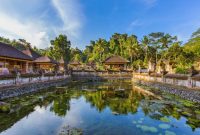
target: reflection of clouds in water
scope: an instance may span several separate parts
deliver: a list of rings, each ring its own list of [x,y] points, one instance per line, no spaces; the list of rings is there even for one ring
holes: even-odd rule
[[[49,109],[50,107],[48,106],[46,110],[44,107],[40,108],[41,107],[36,107],[34,112],[30,113],[27,117],[25,117],[13,125],[13,127],[7,130],[3,133],[0,135],[12,135],[14,132],[15,134],[16,135],[35,135],[39,133],[42,134],[46,135],[47,134],[56,134],[53,132],[55,132],[58,126],[62,123],[62,119],[54,114],[55,113],[50,112]]]
[[[72,99],[70,102],[70,109],[67,113],[67,114],[64,119],[62,125],[59,127],[62,128],[63,126],[70,125],[72,127],[77,127],[81,124],[83,123],[82,115],[84,108],[88,108],[87,107],[85,107],[89,105],[85,103],[83,98],[79,98],[81,99],[76,100],[78,99]]]
[[[44,114],[45,112],[45,108],[44,107],[36,106],[34,109],[35,111],[41,114]]]

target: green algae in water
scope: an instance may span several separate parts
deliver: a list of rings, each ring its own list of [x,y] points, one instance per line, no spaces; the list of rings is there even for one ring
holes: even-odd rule
[[[171,120],[166,117],[161,117],[160,120],[164,122],[171,122],[169,121]]]
[[[94,113],[98,115],[87,116],[87,113],[91,113],[89,106],[86,106],[85,110],[80,110],[82,121],[77,118],[79,127],[81,125],[82,130],[87,133],[90,134],[98,133],[103,134],[127,134],[127,132],[132,133],[144,135],[152,134],[157,135],[172,135],[185,133],[188,129],[199,129],[198,122],[192,119],[200,120],[197,116],[197,110],[199,113],[199,106],[193,109],[193,107],[188,107],[184,106],[182,102],[178,99],[174,99],[179,103],[178,105],[173,102],[163,99],[158,104],[157,100],[149,98],[142,97],[134,91],[130,91],[136,93],[129,93],[132,95],[121,97],[116,97],[116,95],[110,91],[93,92],[93,93],[77,91],[72,91],[67,94],[61,94],[61,95],[53,93],[47,95],[46,93],[40,94],[35,95],[28,99],[28,97],[19,97],[25,99],[20,102],[20,99],[11,101],[16,105],[21,105],[19,104],[27,105],[27,103],[33,104],[33,106],[26,106],[21,109],[24,110],[29,109],[30,111],[23,112],[18,111],[14,114],[20,114],[21,117],[18,118],[13,122],[17,115],[13,115],[6,117],[1,117],[4,121],[8,121],[7,127],[2,127],[2,125],[5,125],[5,122],[0,122],[0,126],[2,129],[2,131],[6,130],[9,125],[15,123],[32,112],[34,107],[38,105],[45,108],[45,112],[49,118],[48,112],[56,112],[52,114],[59,116],[61,118],[64,116],[68,117],[71,110],[73,113],[73,106],[77,105],[80,101],[85,104],[85,100],[98,110],[101,110],[101,115],[98,111]],[[110,113],[114,111],[119,112],[119,114],[129,118],[122,122],[129,124],[124,125],[117,130],[111,130],[112,127],[116,127],[121,125],[121,119],[117,119],[117,121],[111,117],[104,112],[105,106],[111,109]],[[41,130],[37,131],[37,129],[41,129],[49,133],[48,131],[49,129],[54,133],[58,133],[58,128],[62,126],[55,122],[55,126],[49,128],[48,123],[44,123],[45,127],[38,127],[35,129],[27,128],[30,132],[30,135],[35,135],[31,133],[32,131],[39,135]],[[181,117],[186,116],[182,114],[183,111],[189,112],[193,115],[189,117],[185,117],[189,122],[186,127],[181,126],[185,123],[180,123],[181,131],[179,127],[175,127],[174,125],[177,125],[177,121],[179,122]],[[196,133],[194,134],[197,135],[198,130],[193,131],[189,130],[188,134]],[[45,97],[43,102],[38,101],[41,95]],[[68,104],[68,100],[72,99],[72,103],[66,106],[66,100],[67,98],[67,104]],[[69,120],[67,125],[74,125]],[[172,122],[176,122],[172,125],[166,122]],[[164,127],[158,124],[166,124]],[[172,127],[167,128],[167,124],[168,124]],[[78,117],[75,113],[73,117]],[[27,119],[31,120],[29,119],[33,116],[31,115]],[[145,116],[141,115],[145,112]],[[101,120],[101,124],[97,123]],[[95,123],[92,127],[91,123]],[[152,126],[150,123],[156,124]],[[9,129],[7,130],[13,129],[14,126]],[[131,100],[136,98],[136,101]],[[142,110],[138,109],[141,106]],[[137,111],[141,114],[139,114],[135,112]],[[170,128],[173,128],[173,133],[172,131]],[[37,102],[35,104],[35,98]],[[77,131],[73,131],[74,134]],[[139,124],[139,122],[142,123],[144,124]],[[98,128],[96,125],[99,124]],[[128,93],[129,91],[124,91]],[[160,107],[155,107],[158,105]],[[50,107],[50,110],[47,108]],[[132,120],[132,123],[129,121]],[[151,104],[155,104],[154,106]],[[54,106],[50,105],[53,104]],[[176,118],[177,120],[173,119]],[[64,132],[60,133],[63,134]]]
[[[188,112],[183,112],[181,113],[186,116],[190,116],[193,115]]]
[[[0,105],[0,112],[7,113],[10,111],[10,105],[8,104],[3,104],[5,105]]]
[[[182,102],[184,106],[189,107],[193,107],[194,105],[194,103],[192,101],[184,100]]]
[[[200,110],[196,110],[195,113],[200,114]]]
[[[159,124],[159,128],[164,129],[169,129],[170,127],[170,125],[166,124]]]
[[[177,134],[171,131],[167,131],[169,130],[165,131],[165,135],[175,135]]]

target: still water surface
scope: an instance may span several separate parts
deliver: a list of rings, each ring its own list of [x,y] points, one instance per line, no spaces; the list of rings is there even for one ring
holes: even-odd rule
[[[11,99],[5,101],[12,104],[10,113],[0,113],[0,135],[64,135],[69,133],[73,134],[98,135],[102,135],[106,134],[111,135],[200,135],[200,105],[182,99],[178,97],[140,86],[141,87],[136,86],[128,81],[107,81],[109,82],[89,83],[75,83],[69,86],[64,87],[52,88],[48,90],[34,94]]]

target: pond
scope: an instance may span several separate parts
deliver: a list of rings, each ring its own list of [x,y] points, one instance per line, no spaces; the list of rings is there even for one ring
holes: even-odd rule
[[[200,135],[200,105],[180,98],[176,96],[160,92],[160,91],[146,87],[133,84],[129,81],[108,81],[106,82],[102,82],[94,83],[90,82],[86,83],[79,83],[75,82],[67,86],[52,88],[33,94],[14,98],[3,101],[10,104],[10,112],[5,113],[0,113],[0,135],[65,135],[69,134],[84,135],[102,135],[106,134],[113,135],[189,135]]]

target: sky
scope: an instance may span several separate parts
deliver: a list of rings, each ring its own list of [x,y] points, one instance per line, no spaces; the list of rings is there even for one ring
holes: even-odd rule
[[[143,36],[153,32],[163,32],[178,36],[179,40],[186,42],[190,37],[192,33],[200,27],[200,0],[0,0],[0,35],[6,38],[15,39],[21,38],[40,48],[45,48],[50,46],[50,41],[60,34],[66,34],[72,43],[72,47],[76,47],[83,49],[89,44],[91,40],[96,40],[99,38],[109,39],[113,33],[128,33],[129,35],[136,34],[140,40]]]

